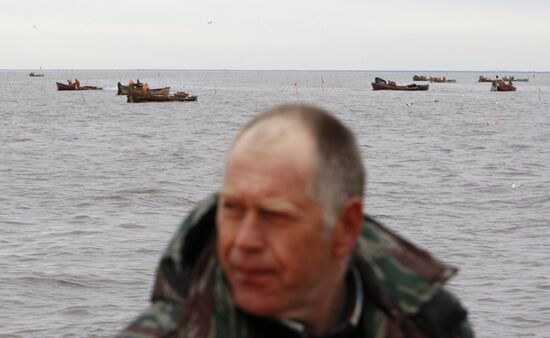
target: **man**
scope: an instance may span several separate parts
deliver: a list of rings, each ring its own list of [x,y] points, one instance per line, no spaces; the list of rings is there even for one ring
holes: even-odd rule
[[[311,106],[287,104],[254,119],[238,135],[228,154],[223,183],[219,193],[198,205],[184,222],[163,256],[157,273],[151,306],[122,332],[119,337],[436,337],[473,337],[464,309],[442,286],[457,270],[444,265],[362,213],[365,175],[361,157],[355,139],[349,130],[327,112]]]

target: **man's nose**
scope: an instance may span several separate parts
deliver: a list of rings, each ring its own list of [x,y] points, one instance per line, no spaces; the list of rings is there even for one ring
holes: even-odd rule
[[[237,232],[235,240],[235,244],[238,249],[246,251],[257,251],[262,249],[264,245],[264,239],[261,227],[259,220],[255,212],[249,212],[242,221]]]

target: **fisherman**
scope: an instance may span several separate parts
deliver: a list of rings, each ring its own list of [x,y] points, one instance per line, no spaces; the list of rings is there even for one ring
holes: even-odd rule
[[[77,79],[75,79],[75,85],[76,89],[80,89],[80,81]]]
[[[144,83],[142,88],[143,92],[148,93],[150,92],[150,89],[148,83]]]
[[[72,82],[69,78],[67,81],[67,82],[69,86],[72,86],[73,83]]]
[[[185,220],[165,251],[158,268],[150,307],[117,337],[265,337],[269,338],[298,337],[386,337],[390,338],[453,337],[473,337],[466,312],[455,297],[444,288],[445,283],[457,270],[442,263],[363,213],[365,173],[358,145],[351,131],[326,111],[309,105],[285,105],[260,115],[247,124],[237,136],[229,150],[220,192],[198,204]]]

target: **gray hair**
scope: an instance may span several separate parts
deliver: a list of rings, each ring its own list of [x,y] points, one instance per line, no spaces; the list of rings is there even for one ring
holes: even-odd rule
[[[309,193],[313,199],[319,203],[323,210],[323,217],[327,229],[331,229],[343,207],[350,198],[355,197],[363,198],[365,186],[366,174],[359,149],[355,138],[351,130],[326,110],[311,105],[299,104],[289,104],[276,107],[258,116],[248,123],[240,132],[235,142],[247,131],[260,122],[275,118],[294,119],[305,127],[306,131],[310,132],[316,145],[318,158],[313,179],[312,179]]]

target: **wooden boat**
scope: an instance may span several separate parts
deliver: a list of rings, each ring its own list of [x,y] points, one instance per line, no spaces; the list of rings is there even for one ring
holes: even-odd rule
[[[515,79],[514,76],[506,77],[506,76],[502,79],[505,81],[523,82],[529,82],[529,79],[527,78],[523,78]]]
[[[58,91],[69,90],[76,90],[76,85],[74,83],[70,85],[58,82],[56,82],[57,87]]]
[[[28,74],[30,77],[44,77],[44,74],[40,74],[32,72]]]
[[[501,80],[494,80],[492,83],[491,91],[516,91],[516,87],[514,86],[510,80],[508,84]]]
[[[183,102],[197,101],[198,97],[196,96],[190,96],[184,92],[180,92],[173,95],[168,95],[168,93],[164,94],[147,93],[135,91],[134,92],[130,91],[127,96],[127,102],[137,103],[148,102],[170,102],[174,101]]]
[[[74,84],[74,83],[70,85],[58,82],[56,82],[57,87],[58,91],[65,91],[84,90],[100,90],[104,89],[102,87],[92,86],[80,86],[80,88],[76,88],[76,84]]]
[[[132,91],[142,92],[143,85],[140,82],[139,86],[138,84],[127,85],[129,86],[122,85],[120,82],[117,84],[118,88],[117,95],[128,95],[129,92]],[[149,90],[150,93],[161,94],[170,92],[170,87],[168,86],[169,87],[158,88],[154,88]]]
[[[430,82],[441,83],[456,83],[456,80],[454,79],[448,79],[445,77],[430,77]]]
[[[492,82],[493,80],[494,79],[487,78],[483,76],[479,76],[478,82]]]
[[[118,89],[117,95],[127,95],[128,93],[129,88],[137,89],[142,90],[140,89],[144,86],[143,85],[142,83],[134,83],[127,85],[122,85],[119,81],[117,85]]]
[[[430,78],[426,76],[422,75],[414,75],[413,77],[413,81],[430,81]]]
[[[386,81],[382,79],[377,77],[374,82],[371,83],[373,88],[373,90],[389,90],[412,91],[425,91],[429,89],[429,84],[423,85],[411,84],[403,86],[398,86],[395,82],[391,81],[387,82]]]

